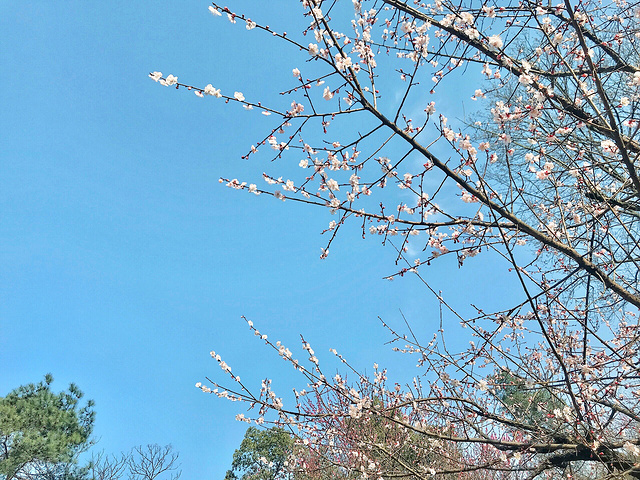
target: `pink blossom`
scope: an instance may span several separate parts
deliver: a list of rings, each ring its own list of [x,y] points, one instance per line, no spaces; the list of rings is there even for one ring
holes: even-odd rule
[[[612,153],[616,153],[618,152],[618,148],[616,144],[612,140],[606,139],[601,141],[601,148],[606,152]]]
[[[528,74],[524,74],[524,73],[520,75],[519,79],[519,83],[523,84],[524,85],[529,85],[533,83],[533,78]]]
[[[463,192],[461,199],[466,203],[474,203],[478,202],[478,199],[474,196],[467,192]]]

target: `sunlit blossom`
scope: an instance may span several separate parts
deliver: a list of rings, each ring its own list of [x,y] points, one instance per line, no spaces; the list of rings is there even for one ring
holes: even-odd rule
[[[170,86],[174,85],[178,83],[178,77],[175,76],[171,74],[169,74],[164,81],[160,79],[160,83],[166,86]]]
[[[488,41],[489,45],[497,49],[501,49],[503,47],[503,43],[502,39],[498,36],[497,35],[493,35],[488,38]]]
[[[333,179],[328,179],[326,182],[327,188],[328,188],[333,191],[337,191],[339,190],[339,186],[337,181]]]
[[[222,97],[221,92],[220,94],[220,89],[216,89],[210,84],[208,84],[204,89],[204,94],[206,95],[210,95],[218,98]]]

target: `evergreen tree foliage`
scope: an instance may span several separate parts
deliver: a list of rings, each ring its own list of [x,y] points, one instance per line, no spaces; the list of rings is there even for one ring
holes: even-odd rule
[[[71,384],[67,391],[56,393],[51,390],[53,378],[49,373],[41,383],[20,386],[0,400],[0,479],[5,480],[19,479],[70,479],[84,476],[84,470],[76,467],[77,456],[91,445],[90,437],[94,421],[93,401],[89,400],[83,407],[80,403],[83,394],[76,385]]]
[[[227,472],[225,480],[238,479],[236,472],[240,474],[240,480],[275,480],[284,476],[287,459],[293,448],[294,442],[292,438],[283,428],[275,427],[265,430],[261,430],[255,427],[248,427],[240,446],[233,454],[232,469]]]

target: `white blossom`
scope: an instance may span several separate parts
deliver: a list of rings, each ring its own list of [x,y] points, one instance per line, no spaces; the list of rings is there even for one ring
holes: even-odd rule
[[[631,455],[640,456],[640,447],[637,446],[639,445],[632,444],[632,443],[628,441],[623,444],[623,446],[624,450]]]
[[[433,101],[428,104],[426,110],[425,108],[425,112],[429,115],[431,115],[435,113],[436,112],[435,103],[434,101]]]
[[[328,188],[333,191],[337,191],[339,190],[339,186],[337,181],[333,179],[328,179],[326,182],[327,188]]]
[[[204,94],[214,96],[218,98],[222,97],[221,92],[220,94],[220,89],[216,89],[210,84],[209,84],[205,87],[204,92]]]
[[[493,35],[488,38],[489,45],[497,49],[501,49],[503,47],[503,43],[502,39],[498,36],[497,35]]]
[[[175,76],[171,74],[169,74],[164,81],[160,80],[160,83],[164,85],[165,86],[170,86],[174,85],[178,83],[178,77]]]

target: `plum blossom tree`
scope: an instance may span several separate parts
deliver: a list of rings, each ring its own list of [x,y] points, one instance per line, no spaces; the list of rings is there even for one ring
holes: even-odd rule
[[[273,391],[267,379],[258,393],[242,383],[219,356],[211,352],[235,386],[224,390],[214,381],[197,387],[223,397],[246,401],[256,414],[240,420],[262,422],[267,412],[275,412],[278,424],[294,427],[304,445],[345,474],[364,478],[452,476],[459,478],[640,478],[639,263],[640,177],[638,173],[640,84],[640,6],[624,1],[475,1],[301,0],[301,11],[309,25],[299,36],[278,31],[213,2],[210,13],[277,38],[292,48],[293,85],[279,93],[290,97],[285,108],[278,97],[256,100],[208,86],[181,84],[174,75],[149,74],[156,82],[236,103],[274,119],[272,129],[259,135],[244,157],[265,155],[292,160],[301,167],[299,177],[286,180],[276,172],[262,174],[267,186],[234,179],[220,179],[230,188],[329,209],[335,217],[326,230],[329,238],[321,256],[325,258],[338,231],[350,221],[361,227],[363,236],[377,236],[398,250],[396,276],[417,275],[446,311],[468,330],[471,342],[467,351],[448,351],[443,328],[427,341],[389,328],[403,352],[418,356],[420,370],[413,385],[387,387],[385,370],[375,369],[372,378],[351,370],[351,380],[324,374],[310,344],[302,342],[310,363],[298,362],[287,347],[270,341],[248,321],[249,328],[306,378],[307,386],[288,404]],[[521,290],[496,309],[476,308],[476,314],[466,315],[424,279],[421,272],[442,257],[455,256],[466,275],[484,275],[465,260],[480,254],[501,260]],[[463,73],[465,84],[476,84],[473,96],[480,113],[470,122],[455,125],[445,117],[440,104],[452,102],[450,86],[460,92]],[[424,461],[417,461],[366,429],[339,428],[354,419],[391,425],[394,435]],[[428,258],[411,258],[409,245],[425,248]]]

